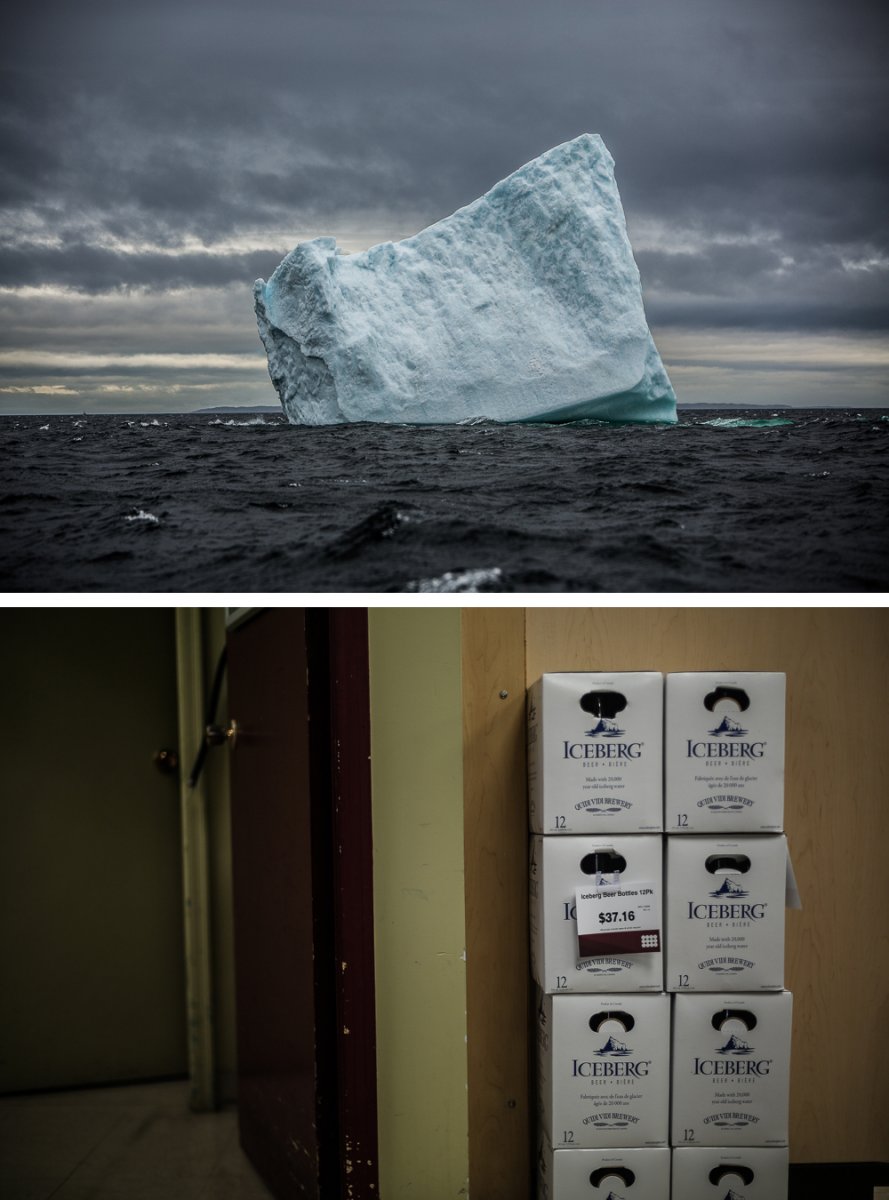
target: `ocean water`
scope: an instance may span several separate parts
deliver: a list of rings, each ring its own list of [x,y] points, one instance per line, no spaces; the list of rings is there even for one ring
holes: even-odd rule
[[[676,426],[611,425],[590,421],[559,425],[384,426],[367,424],[316,428],[290,426],[277,415],[66,416],[0,417],[0,590],[7,592],[631,592],[884,591],[889,585],[889,410],[686,410]]]

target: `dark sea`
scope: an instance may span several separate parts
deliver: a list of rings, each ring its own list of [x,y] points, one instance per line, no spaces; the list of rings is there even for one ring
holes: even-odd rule
[[[676,426],[619,425],[585,421],[562,425],[481,423],[416,427],[358,424],[318,428],[290,426],[278,415],[208,413],[162,416],[0,417],[0,581],[4,592],[502,592],[829,592],[889,590],[889,410],[737,410],[688,408]]]

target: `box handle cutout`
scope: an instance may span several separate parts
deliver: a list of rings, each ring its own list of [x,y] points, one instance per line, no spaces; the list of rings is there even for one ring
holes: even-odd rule
[[[589,1021],[590,1030],[597,1033],[607,1024],[611,1023],[618,1026],[624,1032],[629,1032],[635,1026],[635,1018],[629,1013],[622,1011],[611,1011],[594,1014]]]
[[[757,1021],[756,1015],[748,1010],[724,1009],[714,1013],[711,1022],[713,1028],[720,1032],[732,1032],[732,1026],[740,1024],[749,1032],[755,1028]]]
[[[749,696],[744,689],[719,685],[714,690],[706,695],[704,699],[704,706],[708,711],[713,712],[717,704],[723,701],[729,701],[737,705],[739,711],[744,712],[749,708],[750,704]]]
[[[622,694],[615,691],[590,691],[582,696],[579,702],[581,709],[585,712],[598,718],[612,719],[627,707],[627,698]]]
[[[627,863],[624,857],[612,850],[604,850],[591,853],[584,856],[580,863],[580,869],[585,875],[604,874],[610,874],[625,871]]]
[[[706,870],[712,874],[743,874],[750,870],[751,862],[748,856],[741,854],[735,855],[712,855],[707,857],[705,861]]]
[[[609,1180],[616,1180],[623,1186],[632,1186],[636,1178],[635,1174],[631,1169],[624,1167],[605,1167],[593,1171],[590,1176],[590,1182],[594,1188],[600,1188],[602,1184]]]
[[[749,1185],[755,1178],[754,1170],[744,1165],[727,1165],[723,1164],[712,1169],[708,1176],[709,1180],[714,1186],[718,1186],[726,1177],[734,1176],[744,1185]]]

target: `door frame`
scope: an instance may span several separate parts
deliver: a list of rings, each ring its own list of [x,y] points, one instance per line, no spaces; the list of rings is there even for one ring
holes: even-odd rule
[[[340,1192],[343,1197],[379,1195],[378,1156],[373,879],[373,853],[368,628],[367,608],[307,609],[306,620],[310,681],[310,710],[312,721],[318,716],[311,685],[313,654],[326,655],[326,662],[318,661],[318,678],[328,679],[326,753],[329,764],[329,805],[332,821],[332,855],[336,1024],[338,1079]]]
[[[175,621],[180,779],[180,796],[186,996],[185,1000],[191,1109],[196,1112],[213,1111],[217,1102],[213,1018],[213,988],[211,958],[211,915],[206,776],[202,775],[193,786],[187,777],[187,765],[194,762],[204,739],[205,699],[202,612],[199,608],[175,608]]]

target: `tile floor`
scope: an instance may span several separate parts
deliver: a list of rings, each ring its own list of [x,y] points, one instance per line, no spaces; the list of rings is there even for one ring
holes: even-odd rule
[[[212,1114],[193,1114],[188,1107],[188,1082],[177,1082],[0,1098],[0,1196],[5,1200],[146,1200],[271,1200],[268,1192],[238,1145],[237,1116],[233,1106]]]

